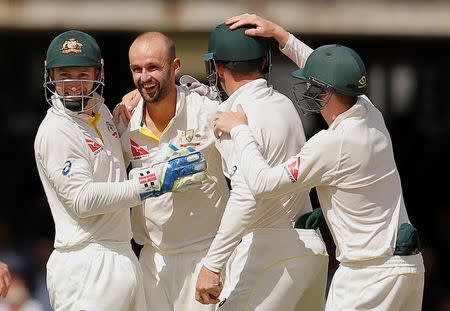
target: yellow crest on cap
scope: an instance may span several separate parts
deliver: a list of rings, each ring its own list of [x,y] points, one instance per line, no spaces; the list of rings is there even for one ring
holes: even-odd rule
[[[82,51],[83,44],[77,41],[79,40],[72,38],[70,39],[65,41],[62,45],[61,49],[60,49],[63,54],[74,53],[81,53]]]

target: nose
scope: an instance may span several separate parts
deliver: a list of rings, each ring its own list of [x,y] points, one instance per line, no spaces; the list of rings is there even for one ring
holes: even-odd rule
[[[141,78],[142,82],[146,82],[151,80],[153,78],[150,71],[144,69],[142,72]]]

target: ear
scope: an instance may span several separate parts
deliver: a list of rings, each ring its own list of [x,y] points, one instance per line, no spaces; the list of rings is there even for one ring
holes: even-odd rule
[[[96,67],[95,72],[96,80],[100,80],[101,78],[101,70],[97,68]]]
[[[181,70],[181,60],[179,58],[175,58],[173,61],[172,65],[173,67],[174,76],[177,76]]]
[[[54,69],[52,68],[53,69],[48,69],[48,75],[50,80],[54,80]]]
[[[220,62],[216,62],[216,72],[219,78],[223,78],[224,74],[224,70],[225,70],[222,63]]]

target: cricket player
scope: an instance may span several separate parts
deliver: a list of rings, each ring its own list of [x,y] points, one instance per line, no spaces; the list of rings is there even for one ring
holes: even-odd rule
[[[232,190],[218,231],[203,262],[196,286],[196,300],[206,304],[219,303],[218,310],[323,310],[324,306],[328,260],[325,245],[318,231],[311,229],[294,229],[293,224],[296,219],[312,210],[308,190],[270,198],[254,198],[241,173],[241,167],[238,163],[239,155],[234,148],[234,142],[225,134],[215,143],[222,156],[224,173],[231,181]],[[281,164],[294,155],[306,143],[301,121],[291,100],[268,85],[265,77],[270,67],[269,49],[264,39],[245,36],[245,28],[230,30],[228,26],[221,24],[215,28],[210,37],[208,51],[205,55],[208,71],[208,79],[216,89],[220,85],[229,97],[220,106],[220,111],[234,111],[238,105],[242,105],[249,116],[249,125],[258,142],[258,147],[267,161],[273,165]],[[225,277],[221,281],[221,272]]]
[[[245,14],[231,19],[228,23],[234,27],[253,25],[254,29],[248,30],[247,34],[276,38],[285,53],[302,68],[291,74],[303,85],[294,87],[298,103],[304,111],[320,113],[328,125],[328,129],[319,132],[306,143],[297,155],[278,165],[272,165],[265,160],[258,144],[258,137],[253,133],[250,114],[247,126],[245,114],[241,107],[237,113],[226,112],[218,117],[215,129],[216,135],[230,133],[239,155],[239,163],[248,186],[257,198],[272,198],[279,195],[306,191],[312,187],[316,187],[320,204],[336,245],[336,258],[341,263],[333,277],[325,310],[421,310],[424,282],[424,268],[417,231],[410,223],[403,199],[400,178],[394,159],[391,139],[381,113],[371,102],[367,96],[367,76],[365,66],[359,55],[350,48],[337,44],[321,46],[314,51],[279,26],[254,15]]]
[[[187,147],[194,148],[203,155],[207,163],[207,178],[202,185],[181,193],[170,193],[145,201],[142,208],[134,208],[132,212],[132,223],[135,241],[143,246],[139,259],[144,275],[144,286],[147,300],[148,310],[214,310],[214,306],[202,305],[194,299],[195,291],[195,280],[201,266],[201,261],[215,235],[229,195],[229,190],[222,172],[220,156],[214,145],[215,138],[212,129],[212,121],[217,112],[217,102],[175,84],[175,79],[181,68],[181,61],[176,56],[174,43],[166,36],[157,32],[150,32],[139,35],[129,48],[130,67],[134,83],[142,98],[132,114],[130,122],[121,139],[126,162],[131,162],[133,168],[151,165],[156,162],[163,161],[179,150]]]
[[[47,100],[51,106],[38,130],[34,144],[37,167],[50,207],[55,224],[55,249],[47,262],[47,283],[51,305],[54,310],[146,310],[142,271],[130,243],[132,236],[130,217],[130,208],[139,205],[148,197],[154,197],[196,182],[205,169],[204,160],[198,152],[180,152],[171,158],[152,167],[139,168],[131,172],[132,179],[127,180],[119,135],[113,123],[111,115],[101,97],[104,84],[103,65],[100,48],[94,38],[82,31],[70,30],[55,37],[49,45],[45,65],[45,91]]]

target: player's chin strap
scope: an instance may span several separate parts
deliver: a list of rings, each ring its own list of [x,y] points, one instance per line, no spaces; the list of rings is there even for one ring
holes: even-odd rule
[[[265,78],[267,82],[267,85],[269,85],[269,80],[272,70],[272,55],[271,50],[269,47],[266,58],[267,62],[263,69],[263,71]]]

